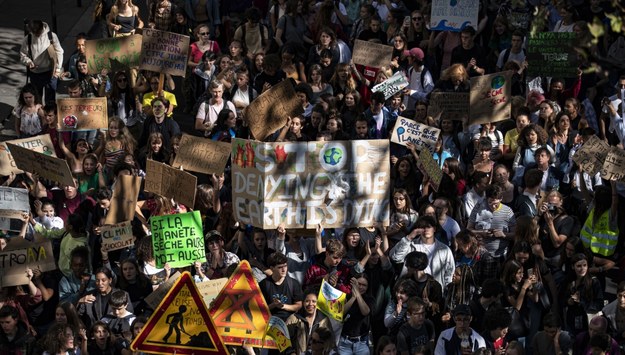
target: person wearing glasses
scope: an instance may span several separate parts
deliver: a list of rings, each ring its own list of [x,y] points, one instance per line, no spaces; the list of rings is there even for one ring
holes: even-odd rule
[[[453,319],[455,323],[454,327],[442,331],[436,344],[434,355],[457,354],[470,354],[482,348],[486,348],[486,343],[483,337],[470,327],[470,323],[472,319],[472,312],[468,305],[462,304],[455,307],[453,311]]]
[[[144,94],[142,102],[143,112],[147,115],[153,115],[153,100],[158,97],[164,98],[169,104],[166,111],[166,116],[170,118],[173,116],[173,110],[177,105],[177,101],[175,96],[172,92],[166,91],[163,87],[163,91],[159,93],[158,91],[159,81],[159,76],[153,75],[148,79],[150,91]],[[170,74],[165,74],[165,83],[172,91],[175,89],[175,85],[173,79]]]
[[[407,45],[409,48],[413,48],[418,47],[423,49],[427,49],[430,36],[429,32],[426,26],[426,22],[423,14],[421,10],[416,10],[411,13],[411,20],[410,25],[407,30],[405,34],[408,42]]]

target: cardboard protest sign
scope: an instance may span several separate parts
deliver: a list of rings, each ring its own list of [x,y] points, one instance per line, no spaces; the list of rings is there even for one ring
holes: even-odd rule
[[[440,133],[440,129],[428,126],[400,116],[397,120],[391,134],[391,142],[397,143],[405,146],[409,142],[415,145],[418,151],[420,151],[425,148],[433,152]]]
[[[423,149],[419,154],[419,158],[418,167],[421,172],[425,175],[429,176],[430,180],[430,185],[434,190],[438,191],[439,186],[442,179],[443,173],[438,163],[434,160],[432,155],[429,150]]]
[[[475,29],[477,29],[479,8],[479,0],[461,0],[457,1],[441,0],[433,0],[432,5],[430,21],[430,29],[438,31],[447,31],[458,32],[467,26],[471,26]]]
[[[7,142],[7,146],[12,154],[17,167],[24,171],[38,174],[42,177],[59,183],[66,186],[75,186],[73,177],[68,165],[65,160],[41,153],[36,152]]]
[[[616,147],[611,147],[606,156],[603,166],[601,170],[601,178],[608,180],[621,181],[625,181],[625,151]]]
[[[343,292],[333,287],[324,280],[319,291],[317,303],[317,309],[327,316],[340,322],[343,322],[344,316],[344,308],[346,300],[346,294]]]
[[[0,210],[26,211],[30,211],[29,200],[29,193],[27,189],[19,188],[15,188],[0,186]]]
[[[201,295],[204,301],[207,305],[211,305],[213,301],[219,294],[228,280],[228,278],[220,278],[218,279],[212,279],[204,282],[200,282],[196,284]]]
[[[263,140],[268,136],[285,125],[289,116],[294,117],[304,112],[300,101],[295,92],[292,80],[288,79],[283,81],[261,94],[255,99],[244,109],[243,114],[247,120],[254,137],[259,140]]]
[[[28,138],[12,140],[3,142],[0,142],[0,175],[7,176],[11,174],[11,172],[18,174],[24,172],[17,168],[13,157],[7,146],[7,142],[24,148],[50,156],[56,157],[56,155],[52,141],[49,134],[41,135]]]
[[[389,78],[383,82],[374,86],[372,89],[372,92],[383,92],[387,100],[393,95],[407,87],[409,84],[408,78],[406,76],[403,71],[398,71]]]
[[[0,287],[23,285],[28,284],[29,280],[26,275],[26,268],[39,269],[43,272],[48,271],[55,270],[56,266],[52,249],[52,245],[50,241],[43,237],[36,237],[34,241],[29,241],[23,238],[16,237],[10,239],[7,245],[0,253]]]
[[[388,67],[392,59],[393,47],[377,43],[369,42],[370,41],[355,40],[354,48],[352,56],[353,63],[375,68]]]
[[[593,176],[600,172],[610,148],[609,144],[595,136],[591,136],[589,140],[585,141],[582,147],[576,151],[572,158],[575,163],[578,164],[583,171]]]
[[[231,150],[231,144],[226,142],[221,142],[215,141],[201,137],[197,137],[186,134],[183,134],[178,152],[172,165],[175,169],[182,166],[185,170],[208,174],[220,174],[224,172]]]
[[[468,118],[469,112],[469,93],[443,92],[431,92],[427,115],[437,119],[438,119],[439,114],[441,119],[462,120]]]
[[[168,165],[148,159],[146,169],[147,169],[145,181],[145,190],[151,192],[161,195],[168,198],[172,198],[177,202],[193,208],[195,199],[195,191],[197,183],[197,177],[180,169],[173,168]]]
[[[178,76],[185,76],[190,42],[190,37],[175,33],[147,28],[143,28],[142,33],[142,49],[139,68],[142,70],[146,70]]]
[[[171,274],[169,278],[158,286],[153,292],[146,296],[144,300],[152,309],[156,309],[159,304],[164,298],[165,296],[173,286],[181,275],[177,270],[175,273]]]
[[[108,251],[123,249],[134,245],[134,238],[130,221],[129,221],[111,225],[104,225],[100,227],[100,233],[102,240],[102,246],[103,250]]]
[[[117,178],[113,191],[110,207],[105,219],[105,224],[112,225],[126,221],[131,221],[134,217],[136,208],[137,200],[141,185],[142,177],[134,176],[125,176],[125,175]]]
[[[96,98],[65,98],[57,100],[57,127],[59,131],[79,131],[103,129],[108,129],[108,123],[107,100],[105,97],[98,97]]]
[[[91,74],[100,74],[102,69],[106,69],[110,72],[113,67],[117,69],[139,67],[142,45],[142,35],[130,35],[132,36],[99,39],[86,41],[85,55],[87,59],[88,71]]]
[[[186,213],[151,217],[149,221],[152,235],[154,255],[156,262],[156,267],[161,268],[167,263],[174,268],[183,267],[191,265],[196,261],[206,262],[206,256],[204,248],[204,238],[202,226],[202,219],[199,211],[195,211]]]
[[[327,228],[355,226],[371,226],[378,222],[389,223],[389,191],[390,181],[389,140],[371,140],[315,142],[269,143],[234,139],[232,145],[232,162],[233,206],[235,217],[239,222],[267,229],[277,228],[282,222],[288,228],[313,228],[320,223]]]
[[[0,230],[18,232],[20,236],[24,236],[26,231],[26,225],[28,217],[28,213],[24,211],[6,210],[0,210]]]
[[[527,55],[526,53],[527,60],[530,64],[527,69],[528,76],[540,76],[548,73],[549,76],[557,78],[568,78],[577,76],[578,65],[577,54],[575,50],[576,34],[573,32],[538,32],[528,38]]]
[[[480,124],[488,122],[497,122],[510,118],[511,112],[511,84],[512,72],[508,71],[485,75],[471,78],[470,105],[470,109],[469,124]]]

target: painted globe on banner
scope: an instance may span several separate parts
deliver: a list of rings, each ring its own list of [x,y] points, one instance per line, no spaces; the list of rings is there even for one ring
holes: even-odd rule
[[[343,158],[343,151],[334,147],[331,148],[326,150],[324,154],[324,161],[326,164],[334,166],[340,163],[342,158]]]

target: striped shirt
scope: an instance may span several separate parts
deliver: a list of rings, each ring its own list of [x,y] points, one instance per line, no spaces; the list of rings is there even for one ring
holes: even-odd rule
[[[506,233],[513,229],[515,225],[514,213],[511,208],[501,203],[500,207],[494,211],[491,211],[488,207],[487,199],[484,199],[472,209],[469,219],[469,223],[473,225],[475,230],[500,230]],[[505,254],[508,244],[508,240],[504,238],[493,238],[484,238],[482,242],[484,247],[496,258]]]

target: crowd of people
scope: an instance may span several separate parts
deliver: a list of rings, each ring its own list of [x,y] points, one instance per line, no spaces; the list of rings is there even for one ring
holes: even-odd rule
[[[28,285],[3,287],[0,302],[0,354],[139,354],[128,347],[154,311],[144,299],[178,271],[191,271],[196,283],[229,276],[243,259],[249,261],[271,313],[286,322],[293,345],[284,354],[594,354],[620,354],[625,344],[624,212],[625,187],[575,163],[573,155],[592,139],[623,149],[625,137],[625,36],[620,27],[624,10],[618,1],[538,0],[480,1],[478,22],[457,32],[430,30],[431,0],[237,0],[147,0],[147,17],[132,0],[98,0],[91,30],[76,37],[76,51],[68,56],[46,22],[31,20],[19,54],[30,81],[19,92],[13,114],[19,139],[49,134],[56,156],[66,160],[74,176],[74,186],[57,184],[30,172],[2,177],[3,186],[27,188],[31,207],[22,233],[2,231],[0,250],[17,238],[42,235],[51,241],[58,270],[45,272],[33,267],[27,270]],[[388,139],[399,115],[441,130],[432,154],[444,174],[437,189],[417,167],[419,156],[417,146],[390,143],[389,226],[326,228],[321,224],[311,233],[288,229],[265,230],[238,222],[233,215],[229,162],[223,174],[199,174],[194,207],[141,190],[133,222],[134,246],[108,253],[102,246],[100,230],[110,209],[113,186],[121,175],[145,176],[148,159],[172,165],[180,146],[182,132],[228,143],[234,138],[254,139],[243,110],[260,95],[286,79],[292,82],[303,111],[263,140],[293,142],[324,140]],[[186,76],[182,79],[129,67],[89,73],[86,40],[139,34],[144,26],[191,36]],[[432,92],[469,92],[472,77],[512,70],[511,116],[504,121],[470,125],[470,117],[428,116]],[[206,260],[178,269],[156,266],[148,218],[197,210],[202,215]],[[534,32],[576,32],[577,73],[574,77],[528,76],[526,70],[534,64],[526,58],[528,38]],[[56,97],[107,97],[109,129],[70,133],[57,130]],[[392,60],[379,69],[354,63],[351,57],[356,39],[393,46]],[[319,287],[325,282],[347,295],[342,323],[316,308]],[[371,89],[401,71],[409,85],[389,98]],[[231,352],[252,354],[261,351],[244,345],[230,348]],[[178,332],[176,344],[185,344]],[[68,93],[55,93],[63,85]]]

